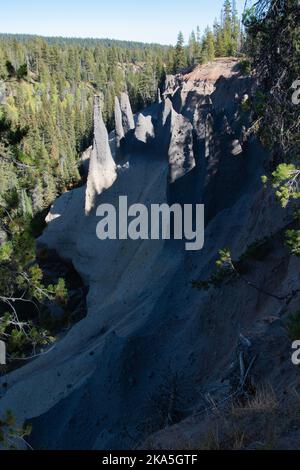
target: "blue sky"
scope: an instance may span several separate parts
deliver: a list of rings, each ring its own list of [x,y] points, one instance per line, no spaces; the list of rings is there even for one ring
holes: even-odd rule
[[[192,29],[199,25],[202,32],[208,24],[212,24],[215,17],[218,17],[224,0],[102,0],[0,0],[0,32],[13,33],[23,33],[53,36],[60,36],[110,38],[142,41],[147,42],[159,42],[163,44],[173,44],[176,40],[178,31],[182,30],[186,40]],[[236,0],[239,12],[243,10],[245,0]]]

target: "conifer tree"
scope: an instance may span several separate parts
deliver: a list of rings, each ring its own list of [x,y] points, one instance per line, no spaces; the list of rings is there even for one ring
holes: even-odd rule
[[[204,37],[203,40],[203,49],[202,54],[205,62],[210,61],[212,61],[215,57],[215,52],[214,37],[212,32],[210,28],[208,26],[205,31]]]
[[[174,72],[177,73],[181,70],[186,66],[186,60],[184,48],[184,38],[182,32],[180,31],[178,35],[177,42],[175,50],[174,65]]]

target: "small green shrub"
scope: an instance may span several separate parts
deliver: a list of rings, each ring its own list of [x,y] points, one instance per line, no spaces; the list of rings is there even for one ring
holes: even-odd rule
[[[218,250],[219,257],[216,261],[216,269],[207,279],[203,280],[192,280],[192,287],[201,290],[207,290],[211,287],[219,287],[225,282],[231,281],[236,277],[237,273],[232,262],[230,250],[226,248]]]
[[[22,427],[18,427],[16,424],[14,414],[9,410],[7,410],[3,417],[0,420],[0,443],[4,448],[13,450],[20,448],[20,443],[22,442],[29,446],[26,442],[24,438],[30,435],[32,431],[32,425],[26,425]]]
[[[288,246],[290,250],[292,255],[296,256],[300,256],[300,230],[287,230],[285,234],[286,236],[285,242],[287,246]]]
[[[245,75],[249,75],[251,72],[251,64],[249,60],[245,59],[241,61],[240,60],[239,64],[241,72]]]
[[[253,103],[255,111],[256,112],[258,116],[263,116],[265,112],[267,104],[267,95],[263,92],[259,90],[258,90],[255,95],[254,99],[254,103]]]
[[[13,312],[6,312],[0,319],[0,338],[6,342],[7,350],[11,360],[18,357],[22,357],[22,358],[35,353],[36,348],[40,348],[52,344],[55,339],[48,330],[39,325],[34,325],[32,321],[22,322],[17,322]]]

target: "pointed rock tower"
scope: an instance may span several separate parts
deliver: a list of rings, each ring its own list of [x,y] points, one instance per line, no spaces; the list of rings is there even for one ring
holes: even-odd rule
[[[159,105],[162,101],[160,88],[158,88],[157,91],[157,102]]]
[[[112,185],[116,178],[116,166],[110,150],[107,130],[103,121],[100,105],[100,100],[99,96],[95,96],[94,101],[94,134],[93,147],[91,152],[88,176],[87,180],[85,200],[85,213],[89,214],[95,204],[95,197],[105,189],[109,188]]]
[[[172,126],[173,115],[175,112],[173,109],[171,100],[167,96],[163,101],[159,107],[158,119],[155,128],[155,144],[157,153],[167,157],[170,142]]]
[[[123,92],[122,92],[120,96],[120,104],[122,117],[122,121],[123,129],[126,136],[127,132],[135,128],[134,120],[131,106],[129,98],[127,93]]]
[[[139,113],[134,134],[137,141],[141,142],[145,144],[150,140],[153,140],[155,136],[154,132],[154,128],[151,117],[150,115],[146,116],[145,116],[141,113]]]
[[[115,135],[116,155],[120,157],[122,143],[124,139],[124,131],[122,121],[122,115],[119,101],[118,97],[115,97],[114,113],[115,123]]]
[[[184,116],[173,111],[172,126],[172,132],[168,155],[169,163],[169,182],[174,183],[175,181],[191,171],[195,166],[195,161],[193,149],[193,126]]]

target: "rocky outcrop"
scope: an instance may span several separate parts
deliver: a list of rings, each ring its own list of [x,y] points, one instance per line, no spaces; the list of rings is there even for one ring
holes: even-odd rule
[[[172,183],[181,178],[192,170],[195,166],[195,161],[193,149],[193,125],[185,118],[180,114],[178,114],[173,111],[174,114],[172,122],[172,131],[170,144],[168,153],[169,165],[169,182]]]
[[[143,115],[143,113],[139,113],[138,116],[136,125],[134,135],[137,141],[137,142],[145,144],[150,143],[154,138],[155,137],[154,128],[152,121],[152,116],[150,115]]]
[[[172,100],[171,102],[170,98],[166,98],[163,104],[162,112],[161,117],[161,125],[163,129],[166,126],[169,119],[172,121],[172,114],[174,110],[173,109]]]
[[[205,202],[206,225],[203,251],[185,252],[180,240],[97,240],[96,227],[99,220],[93,210],[85,216],[86,193],[84,186],[63,194],[53,205],[49,224],[39,241],[72,260],[74,266],[89,287],[87,316],[65,333],[48,351],[19,369],[0,378],[0,415],[11,409],[20,426],[27,421],[34,427],[29,443],[36,449],[126,449],[135,447],[152,432],[180,421],[184,425],[187,419],[201,418],[199,412],[222,391],[229,397],[232,392],[222,378],[230,368],[240,333],[258,338],[263,334],[264,347],[253,369],[273,385],[282,384],[282,390],[299,381],[297,368],[292,365],[290,358],[290,343],[284,344],[280,335],[271,344],[272,326],[267,320],[271,313],[279,325],[282,306],[276,298],[265,295],[238,278],[210,291],[199,291],[191,287],[191,280],[208,278],[215,269],[216,254],[220,248],[229,247],[235,259],[239,259],[251,244],[270,235],[268,227],[279,233],[286,223],[286,213],[276,202],[272,194],[261,186],[261,179],[268,156],[257,141],[250,142],[240,154],[234,155],[232,151],[240,127],[248,123],[234,122],[237,109],[230,90],[237,88],[243,94],[248,91],[244,79],[218,79],[208,103],[195,83],[189,83],[182,95],[182,114],[176,114],[168,96],[158,109],[146,109],[140,119],[140,137],[144,143],[147,114],[158,120],[155,129],[155,151],[126,155],[126,162],[113,185],[99,193],[103,187],[103,168],[111,168],[109,181],[115,179],[115,170],[108,147],[106,130],[100,116],[99,105],[95,106],[95,136],[87,192],[94,200],[118,207],[120,195],[127,195],[129,204],[140,202],[146,205],[167,202],[166,190],[168,174],[171,182],[168,186],[184,190],[190,187],[193,175],[195,186],[201,188],[201,196],[195,202]],[[299,261],[296,257],[288,258],[285,249],[278,243],[277,248],[262,261],[254,258],[247,260],[246,275],[261,288],[279,295],[298,288]],[[224,111],[234,134],[228,135],[222,131]],[[189,115],[199,127],[195,143],[191,123],[186,119]],[[298,309],[298,300],[286,306],[290,311]],[[203,166],[203,177],[199,178],[197,173],[199,165]],[[194,108],[195,95],[198,106],[196,116]],[[175,433],[171,439],[174,446],[177,442]],[[282,327],[281,334],[288,338]]]
[[[82,153],[80,160],[80,166],[81,170],[84,175],[88,175],[89,165],[90,159],[92,152],[93,148],[94,147],[90,146]]]
[[[164,89],[163,96],[165,97],[169,96],[173,96],[176,91],[177,91],[178,87],[178,85],[176,77],[173,75],[168,74],[166,77],[164,85]]]
[[[120,105],[122,116],[122,122],[123,128],[125,135],[131,130],[135,128],[134,119],[128,94],[124,92],[122,92],[120,96]]]
[[[162,101],[160,88],[158,88],[157,91],[157,102],[159,105]]]
[[[238,139],[235,139],[232,141],[231,148],[232,155],[237,156],[241,154],[243,150],[242,151],[242,147]]]
[[[167,156],[168,151],[171,137],[172,121],[174,111],[173,108],[171,99],[168,96],[160,105],[160,110],[157,121],[155,132],[155,145],[157,152]]]
[[[116,156],[120,156],[122,152],[121,152],[124,140],[124,132],[122,120],[122,114],[118,97],[115,97],[114,113],[115,123],[115,140]]]
[[[116,178],[116,167],[110,149],[107,130],[104,123],[100,107],[100,99],[96,96],[94,100],[94,135],[93,146],[90,157],[90,161],[85,196],[85,211],[88,215],[94,206],[96,196],[104,190],[112,185]]]

